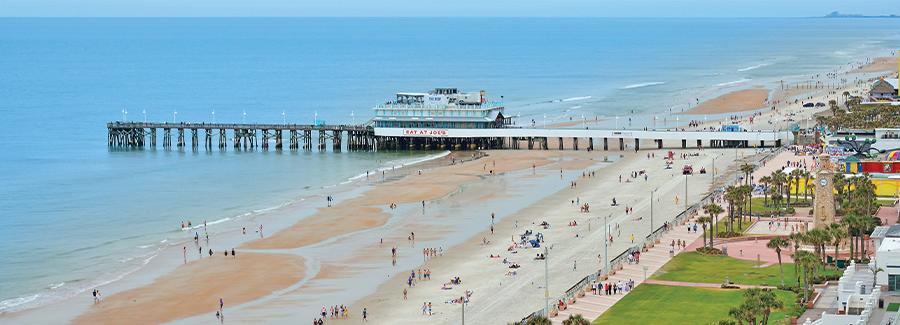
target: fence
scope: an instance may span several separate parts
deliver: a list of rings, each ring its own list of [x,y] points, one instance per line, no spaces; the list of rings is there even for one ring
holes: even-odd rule
[[[634,246],[626,250],[609,261],[610,269],[617,269],[621,267],[631,253],[645,247],[649,247],[651,243],[654,243],[659,239],[669,230],[674,229],[674,225],[677,225],[688,220],[698,212],[702,210],[705,205],[713,203],[716,195],[724,192],[724,188],[718,188],[707,194],[699,201],[680,213],[671,221],[656,229]],[[574,297],[586,286],[593,282],[602,275],[606,273],[601,269],[586,276],[580,280],[562,294],[551,301],[557,301],[561,300],[567,303]],[[558,306],[554,303],[550,305],[550,310],[541,309],[534,312],[522,319],[520,323],[524,324],[530,319],[536,317],[548,317],[548,312],[557,311]],[[782,147],[773,151],[756,161],[756,167],[760,166],[763,162],[767,162],[786,149]],[[722,176],[727,178],[726,184],[737,182],[742,176],[740,171],[736,170],[731,172],[728,176]]]

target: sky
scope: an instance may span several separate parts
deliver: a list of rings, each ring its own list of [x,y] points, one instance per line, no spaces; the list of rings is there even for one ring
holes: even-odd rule
[[[594,17],[800,17],[821,16],[833,11],[869,15],[900,14],[900,0],[652,0],[396,0],[0,0],[0,16],[9,17],[214,17],[257,16],[338,17]]]

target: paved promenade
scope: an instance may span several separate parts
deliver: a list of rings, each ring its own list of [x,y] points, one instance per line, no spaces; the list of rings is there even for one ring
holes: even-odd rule
[[[633,280],[637,286],[645,282],[645,274],[648,278],[673,258],[669,255],[670,242],[680,240],[692,243],[698,240],[702,234],[702,230],[695,233],[689,233],[685,225],[676,225],[675,229],[671,230],[663,236],[660,243],[640,255],[640,264],[624,264],[623,269],[618,271],[607,280],[602,282],[612,282]],[[592,320],[600,316],[626,295],[625,294],[609,295],[594,295],[589,291],[583,298],[577,298],[576,303],[570,304],[566,310],[561,310],[557,316],[550,319],[555,324],[560,324],[572,314],[581,314],[585,319]],[[686,251],[694,250],[675,250],[676,255]],[[693,223],[693,219],[687,223]],[[644,268],[648,268],[645,273]]]

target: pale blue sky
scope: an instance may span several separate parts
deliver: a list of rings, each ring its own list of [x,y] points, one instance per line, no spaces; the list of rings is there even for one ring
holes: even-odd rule
[[[523,16],[560,17],[578,16],[601,17],[797,17],[820,16],[836,10],[845,13],[857,13],[869,15],[880,15],[900,12],[900,0],[655,0],[403,0],[0,0],[0,16],[364,16],[445,17]]]

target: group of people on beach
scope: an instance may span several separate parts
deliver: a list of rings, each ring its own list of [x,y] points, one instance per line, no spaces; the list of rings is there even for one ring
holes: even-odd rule
[[[442,247],[438,247],[440,248],[423,248],[423,259],[425,260],[442,255],[443,253]]]

